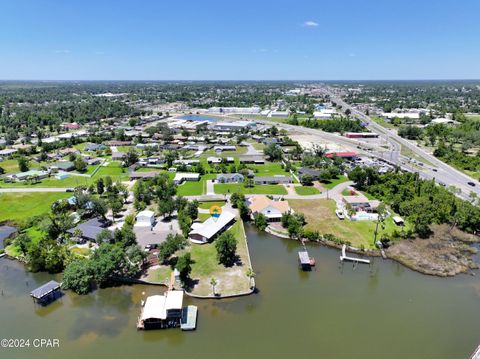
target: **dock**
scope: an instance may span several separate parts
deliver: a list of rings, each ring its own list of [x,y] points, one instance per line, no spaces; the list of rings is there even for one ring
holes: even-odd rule
[[[62,284],[52,280],[32,291],[30,295],[34,300],[35,302],[40,304],[45,305],[58,298],[62,295],[60,289]]]
[[[340,261],[344,261],[344,260],[348,261],[357,262],[361,263],[370,264],[370,260],[366,259],[359,258],[346,256],[346,245],[343,245],[342,248],[342,253],[340,257]]]
[[[298,258],[299,264],[303,270],[311,270],[311,266],[315,266],[315,259],[312,257],[310,257],[305,247],[304,248],[303,250],[298,252]]]
[[[480,359],[480,344],[472,354],[470,357],[470,359]]]
[[[191,331],[196,329],[196,325],[198,312],[197,306],[190,305],[188,306],[183,308],[182,311],[181,325],[180,326],[182,331]]]

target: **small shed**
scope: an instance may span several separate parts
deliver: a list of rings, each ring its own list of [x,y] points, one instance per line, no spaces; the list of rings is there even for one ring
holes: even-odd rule
[[[148,210],[144,210],[144,211],[139,212],[136,217],[136,226],[153,226],[155,222],[155,215],[153,211]]]
[[[53,280],[52,280],[34,290],[30,293],[31,297],[38,303],[42,304],[46,304],[53,301],[61,296],[61,292],[60,290],[61,284]]]

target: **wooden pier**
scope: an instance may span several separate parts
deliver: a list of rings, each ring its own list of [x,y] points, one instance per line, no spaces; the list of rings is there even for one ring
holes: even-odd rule
[[[370,264],[370,260],[361,258],[352,257],[346,256],[346,245],[343,245],[342,248],[342,253],[340,257],[341,262],[342,261],[346,260],[347,261],[359,262],[360,263]]]

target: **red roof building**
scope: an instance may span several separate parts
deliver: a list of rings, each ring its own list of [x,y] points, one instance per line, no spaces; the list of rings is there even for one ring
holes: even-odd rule
[[[355,152],[351,151],[347,151],[343,152],[337,152],[327,153],[324,157],[331,158],[335,156],[343,158],[354,158],[358,156],[359,155]]]

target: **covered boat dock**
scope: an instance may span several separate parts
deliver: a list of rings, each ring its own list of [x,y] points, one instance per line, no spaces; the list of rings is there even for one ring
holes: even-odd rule
[[[30,295],[36,303],[44,304],[48,304],[50,302],[55,300],[61,296],[60,287],[61,289],[61,284],[53,280],[52,280],[37,288],[30,293]]]

